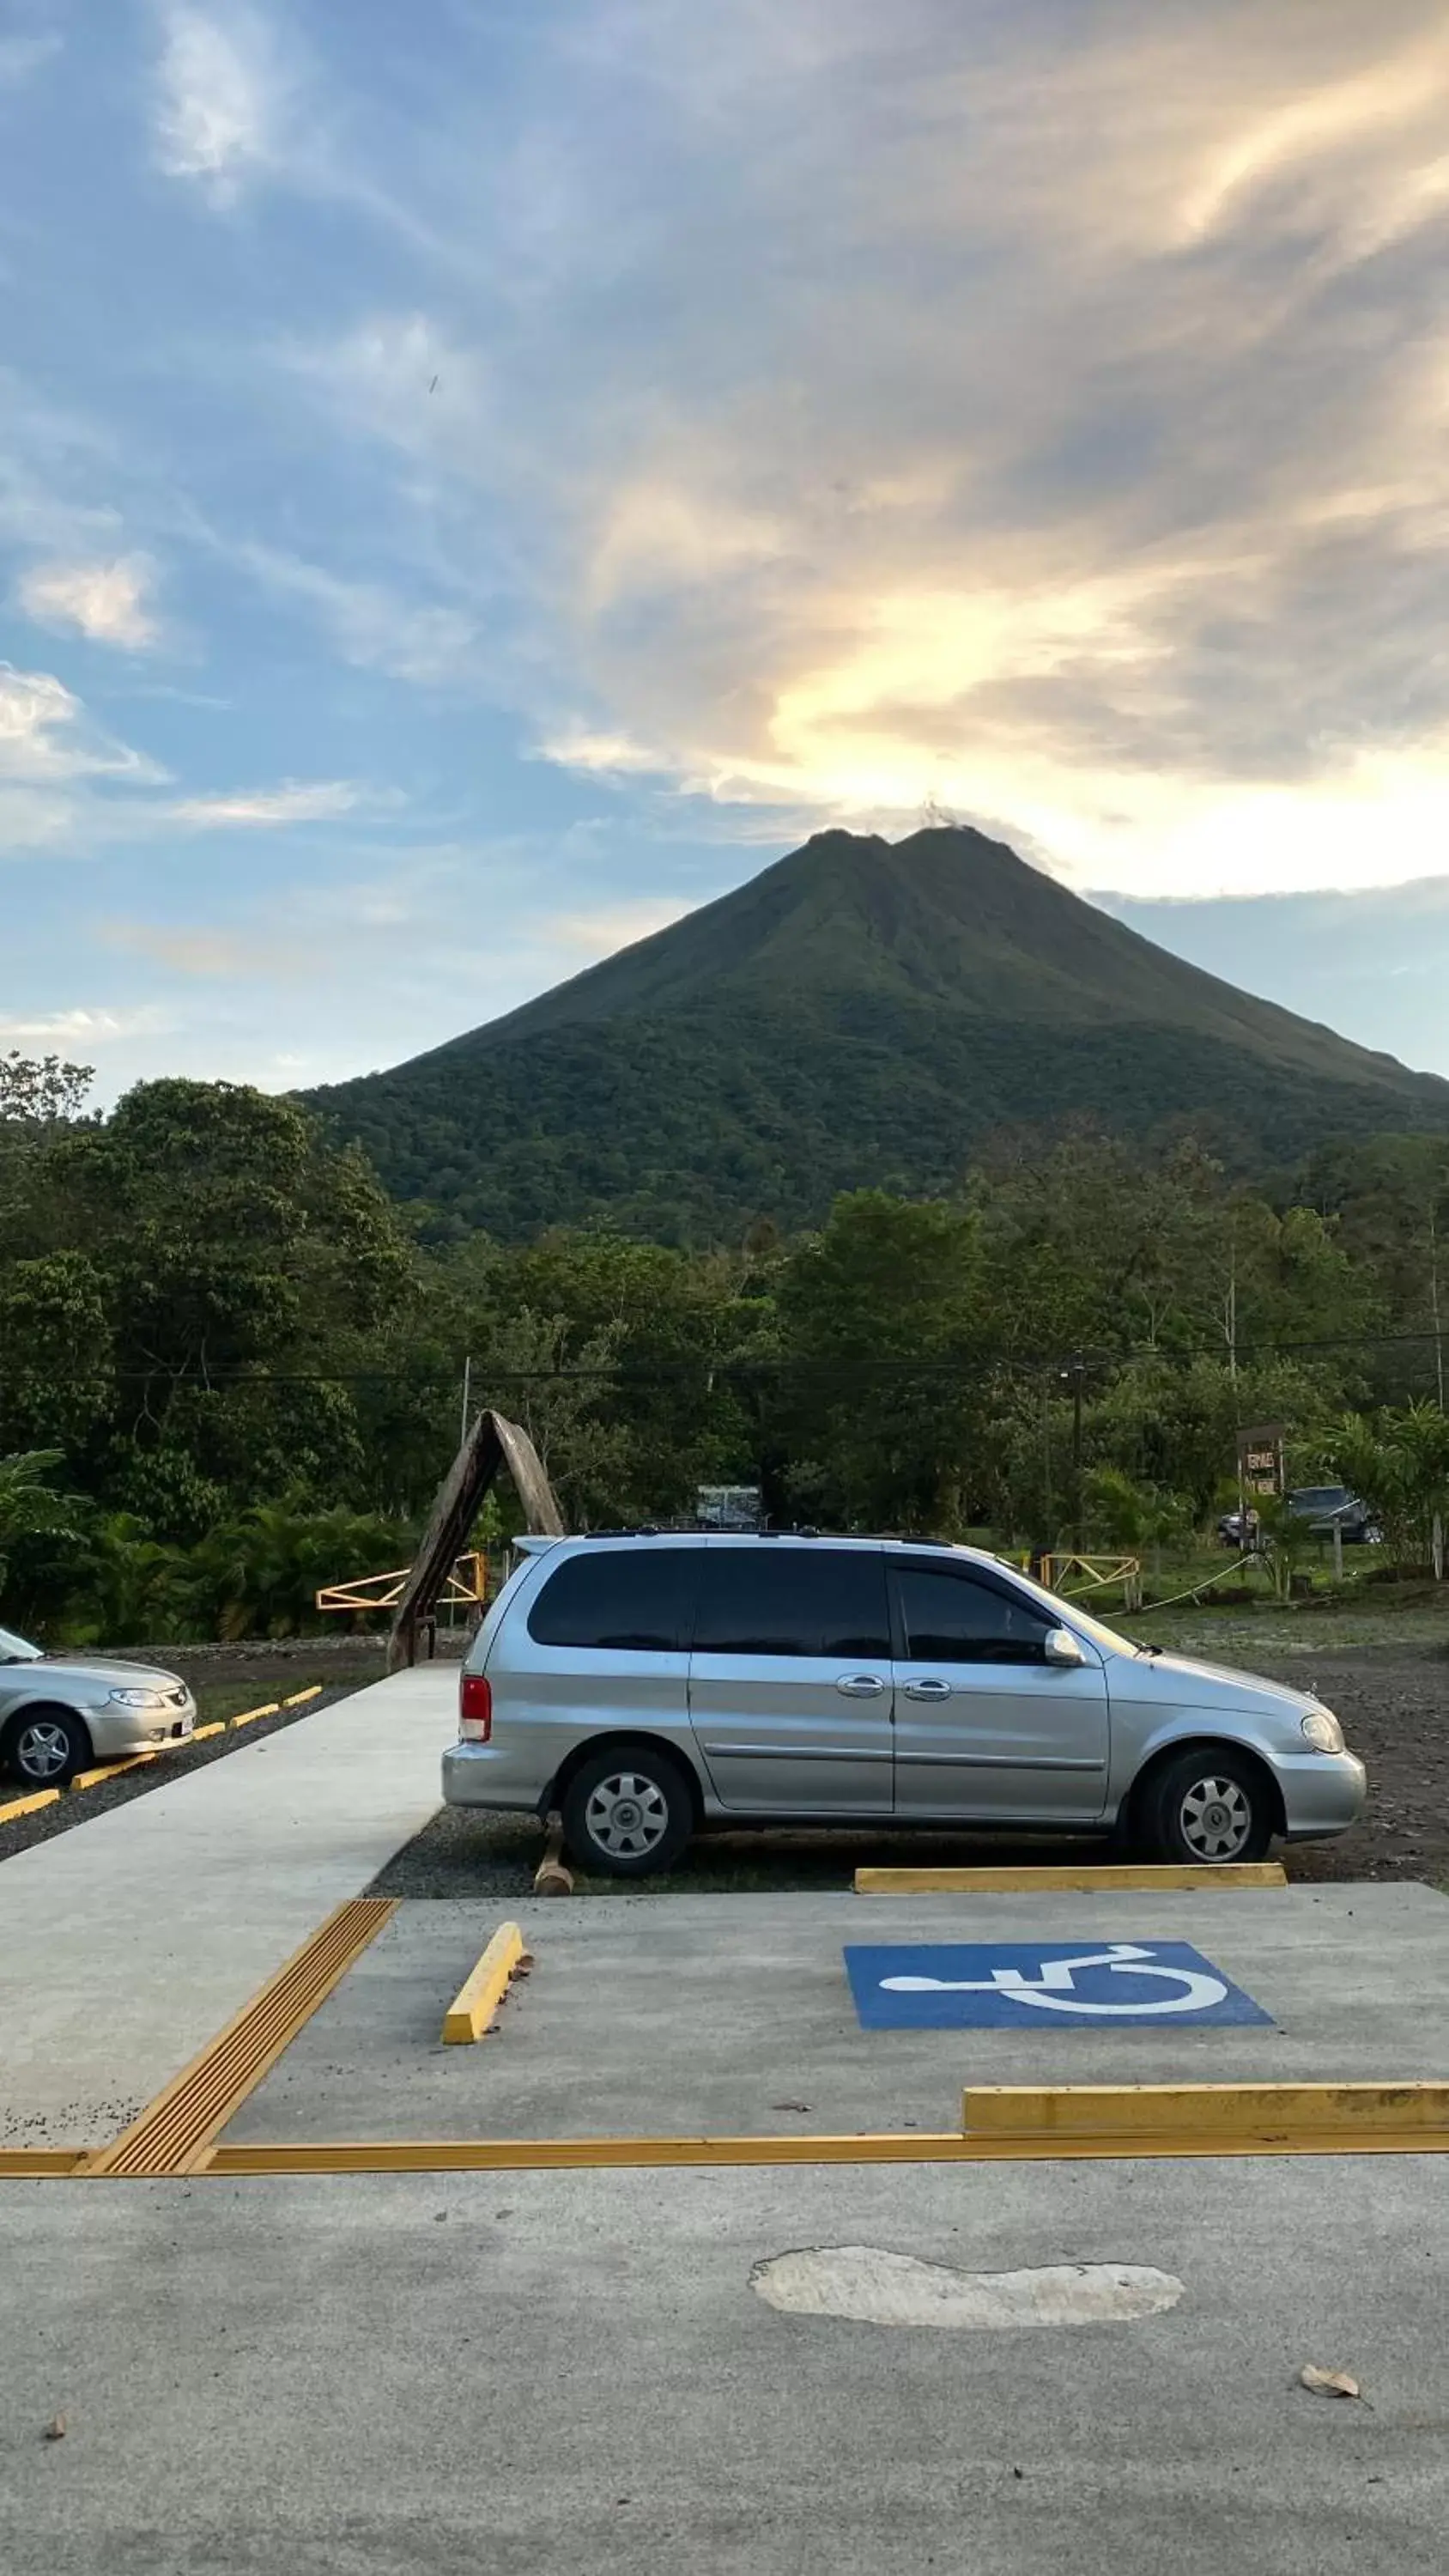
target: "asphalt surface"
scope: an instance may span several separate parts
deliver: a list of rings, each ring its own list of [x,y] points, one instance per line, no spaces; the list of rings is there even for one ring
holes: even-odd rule
[[[0,2560],[9,2576],[507,2576],[583,2566],[616,2576],[698,2568],[716,2576],[915,2576],[932,2569],[1014,2576],[1214,2576],[1251,2567],[1257,2576],[1441,2576],[1449,2514],[1449,2354],[1442,2159],[1359,2159],[1219,2163],[117,2183],[0,2183],[0,2267],[9,2293],[0,2356]],[[797,2248],[872,2246],[975,2272],[1080,2262],[1158,2266],[1184,2284],[1175,2307],[1130,2323],[953,2333],[778,2314],[750,2286],[754,2265]],[[1353,2373],[1363,2402],[1315,2398],[1297,2383],[1305,2361]]]

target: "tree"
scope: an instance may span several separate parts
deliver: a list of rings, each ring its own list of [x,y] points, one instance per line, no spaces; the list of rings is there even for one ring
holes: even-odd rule
[[[844,1526],[953,1530],[963,1524],[973,1484],[980,1486],[979,1447],[991,1347],[983,1315],[978,1221],[974,1210],[941,1202],[910,1203],[871,1191],[838,1199],[826,1229],[796,1252],[781,1278],[778,1307],[784,1402],[795,1461],[792,1482]]]
[[[415,1262],[393,1211],[359,1155],[327,1145],[314,1119],[291,1104],[238,1085],[167,1081],[138,1086],[101,1125],[63,1135],[44,1154],[44,1186],[32,1203],[26,1252],[0,1293],[36,1302],[46,1290],[51,1338],[89,1331],[114,1385],[97,1389],[91,1444],[94,1478],[102,1498],[167,1538],[193,1539],[233,1500],[302,1484],[320,1500],[342,1499],[361,1465],[355,1411],[345,1377],[370,1335],[404,1309],[413,1293]],[[32,1377],[46,1346],[34,1318],[25,1337]]]
[[[81,1534],[76,1522],[77,1500],[54,1491],[50,1479],[63,1460],[61,1451],[29,1451],[0,1457],[0,1586],[5,1581],[17,1541],[39,1535],[80,1543]]]
[[[53,1054],[40,1059],[25,1059],[16,1049],[0,1055],[0,1129],[13,1130],[29,1136],[44,1135],[79,1118],[95,1071],[93,1067],[71,1064]]]
[[[1332,1470],[1364,1502],[1382,1528],[1389,1557],[1400,1572],[1442,1567],[1443,1529],[1449,1518],[1449,1421],[1435,1403],[1421,1401],[1399,1410],[1388,1409],[1371,1421],[1359,1416],[1345,1416],[1324,1445]]]

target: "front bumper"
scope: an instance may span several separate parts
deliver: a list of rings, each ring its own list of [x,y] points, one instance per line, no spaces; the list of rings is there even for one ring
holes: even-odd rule
[[[1346,1750],[1343,1754],[1290,1756],[1279,1760],[1275,1767],[1284,1798],[1286,1839],[1291,1842],[1331,1836],[1350,1828],[1362,1813],[1367,1793],[1367,1773],[1362,1760]]]
[[[157,1708],[131,1709],[105,1702],[78,1712],[85,1720],[97,1762],[117,1760],[136,1753],[177,1748],[189,1741],[195,1729],[197,1710],[190,1694],[181,1706],[169,1701]]]

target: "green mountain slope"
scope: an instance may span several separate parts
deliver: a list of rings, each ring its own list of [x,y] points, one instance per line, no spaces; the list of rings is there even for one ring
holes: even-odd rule
[[[1117,1133],[1145,1135],[1190,1127],[1241,1168],[1284,1162],[1331,1133],[1449,1127],[1449,1087],[1213,978],[1167,954],[974,830],[937,827],[898,842],[823,833],[743,887],[494,1022],[403,1065],[311,1095],[343,1134],[358,1137],[399,1196],[430,1199],[505,1237],[595,1216],[662,1238],[729,1239],[761,1212],[790,1227],[818,1219],[839,1189],[872,1185],[922,1193],[949,1187],[990,1131],[1088,1117]]]

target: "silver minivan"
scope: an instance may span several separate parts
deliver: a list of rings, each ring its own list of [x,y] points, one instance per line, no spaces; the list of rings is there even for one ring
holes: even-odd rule
[[[451,1806],[541,1813],[560,1808],[573,1857],[588,1870],[634,1878],[671,1866],[701,1827],[880,1823],[1086,1832],[1124,1826],[1134,1845],[1163,1860],[1224,1864],[1261,1858],[1275,1834],[1295,1840],[1336,1835],[1362,1810],[1366,1776],[1333,1715],[1308,1693],[1137,1645],[989,1555],[968,1548],[905,1540],[642,1533],[523,1543],[526,1552],[470,1646],[460,1684],[460,1740],[443,1754],[443,1796]]]

